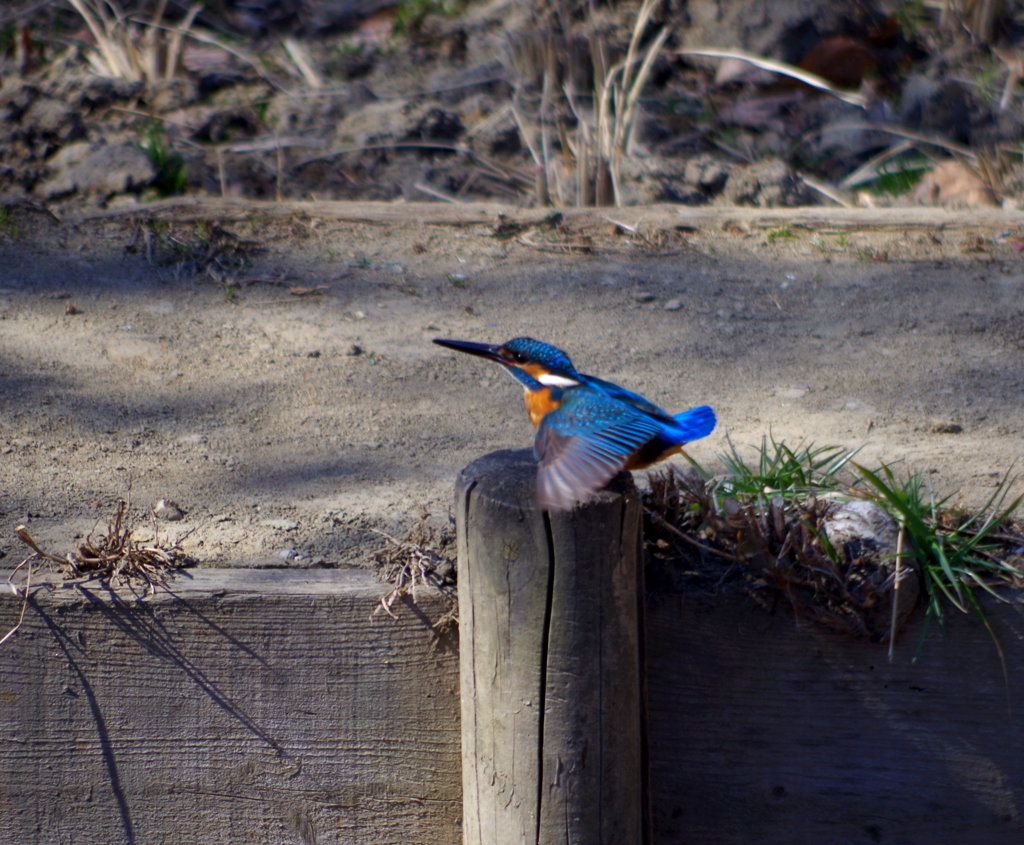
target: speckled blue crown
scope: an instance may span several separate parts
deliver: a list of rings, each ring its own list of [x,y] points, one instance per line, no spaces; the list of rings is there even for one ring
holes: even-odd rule
[[[526,337],[516,337],[504,344],[504,348],[512,352],[517,352],[540,364],[550,371],[558,374],[574,375],[576,371],[569,357],[561,350],[551,345],[535,339]]]

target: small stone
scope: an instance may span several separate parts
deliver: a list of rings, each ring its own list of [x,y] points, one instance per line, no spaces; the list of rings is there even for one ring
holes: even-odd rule
[[[678,311],[683,309],[683,303],[681,299],[674,298],[665,302],[663,306],[664,310],[669,311]]]
[[[45,199],[53,199],[75,192],[100,194],[105,197],[110,195],[139,189],[151,183],[156,175],[156,170],[145,151],[135,146],[125,144],[81,150],[76,144],[76,159],[81,155],[78,161],[58,170],[54,178],[40,186],[36,191]]]
[[[729,168],[709,155],[702,155],[689,160],[686,164],[684,172],[684,179],[686,183],[697,186],[712,193],[717,193],[725,186],[729,173]]]
[[[916,606],[920,590],[919,566],[911,542],[906,542],[901,549],[899,525],[876,503],[863,500],[854,500],[846,503],[837,503],[830,508],[822,523],[830,544],[850,565],[851,590],[863,590],[864,595],[873,594],[873,603],[863,605],[861,613],[865,629],[873,642],[885,641],[894,631],[898,631]],[[898,578],[900,588],[894,589]],[[902,550],[902,558],[896,558]]]
[[[636,292],[633,294],[633,298],[636,302],[643,303],[647,303],[655,301],[656,297],[653,293],[645,292]]]
[[[352,344],[349,349],[346,353],[347,356],[354,357],[358,356],[363,354],[364,350],[362,347],[356,344]]]
[[[931,428],[932,433],[943,434],[959,434],[963,432],[963,427],[958,424],[946,422],[947,423],[936,423]]]
[[[153,513],[156,518],[168,521],[181,521],[184,517],[184,512],[176,502],[165,499],[161,499],[153,506]]]
[[[20,122],[21,126],[30,128],[33,134],[49,140],[56,140],[66,143],[83,137],[86,133],[80,114],[59,99],[46,96],[38,96],[21,117]]]
[[[297,554],[295,550],[290,548],[281,548],[272,553],[276,557],[286,561],[291,560],[297,557]]]
[[[288,519],[280,518],[268,518],[260,521],[259,525],[286,531],[298,530],[298,523]]]

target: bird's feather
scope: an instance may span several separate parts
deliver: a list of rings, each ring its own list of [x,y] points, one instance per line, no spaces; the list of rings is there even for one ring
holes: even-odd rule
[[[680,438],[679,443],[687,443],[704,437],[710,434],[716,425],[716,417],[713,410],[710,406],[700,406],[677,414],[672,417],[677,429],[676,435]]]
[[[624,468],[631,455],[663,429],[659,421],[629,405],[590,388],[582,386],[564,391],[560,407],[543,418],[538,429],[535,444],[535,454],[538,460],[537,498],[540,508],[552,510],[566,510],[599,489]]]
[[[683,412],[672,417],[670,425],[663,426],[658,434],[633,453],[627,463],[626,468],[632,470],[646,468],[680,451],[685,444],[710,434],[716,423],[715,415],[712,409],[706,405]]]
[[[671,424],[674,420],[668,413],[645,398],[618,385],[590,375],[581,376],[587,385],[602,393],[610,398],[628,405],[667,424]]]

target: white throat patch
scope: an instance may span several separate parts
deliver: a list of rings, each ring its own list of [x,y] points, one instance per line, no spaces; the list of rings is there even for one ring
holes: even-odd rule
[[[536,379],[542,384],[546,386],[565,387],[577,386],[580,382],[574,379],[553,374],[542,374]]]

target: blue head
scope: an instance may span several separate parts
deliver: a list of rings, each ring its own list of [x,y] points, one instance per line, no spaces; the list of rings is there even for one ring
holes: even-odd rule
[[[502,365],[528,390],[539,390],[544,386],[564,387],[579,383],[580,377],[566,353],[551,345],[528,337],[517,337],[501,345],[482,344],[465,341],[434,339],[435,343],[453,349],[486,358]]]

